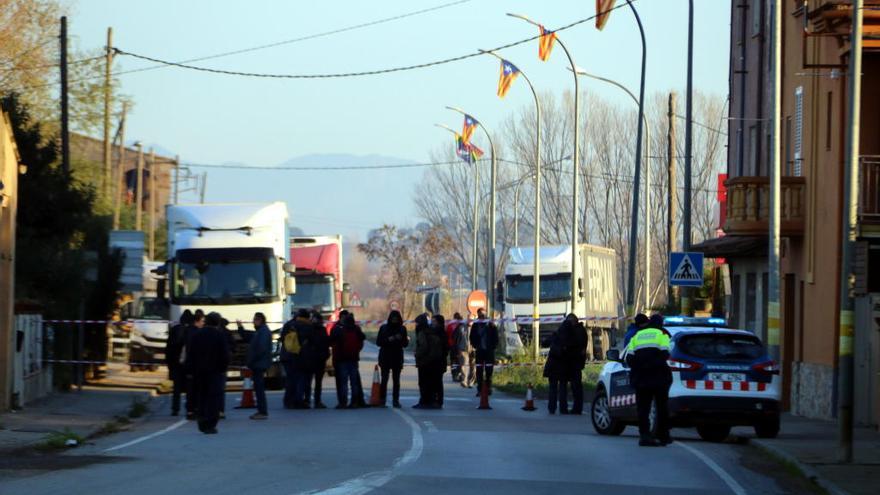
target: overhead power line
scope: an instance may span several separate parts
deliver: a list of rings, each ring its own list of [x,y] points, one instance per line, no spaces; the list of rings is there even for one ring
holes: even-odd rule
[[[484,51],[478,51],[462,55],[434,61],[403,66],[355,72],[350,72],[315,74],[297,74],[263,73],[218,69],[191,65],[184,63],[164,60],[115,48],[115,53],[168,66],[198,71],[217,74],[261,78],[291,79],[318,79],[358,77],[406,71],[419,69],[446,64],[484,55]],[[541,34],[533,36],[493,48],[488,51],[499,51],[533,41],[540,38]],[[599,14],[578,20],[553,30],[555,32],[566,30],[597,18]],[[623,3],[604,12],[609,12],[621,8],[627,4]]]
[[[320,166],[316,165],[310,166],[256,166],[233,164],[211,164],[189,163],[181,163],[182,166],[197,168],[231,169],[244,170],[269,170],[292,171],[340,171],[363,170],[391,169],[414,168],[464,163],[459,160],[454,161],[436,162],[426,162],[395,164],[386,164],[359,166],[345,165],[340,165]]]

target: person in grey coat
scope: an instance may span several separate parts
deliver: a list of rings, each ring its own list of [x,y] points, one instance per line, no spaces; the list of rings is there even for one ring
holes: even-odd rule
[[[246,366],[252,371],[254,388],[257,404],[257,412],[249,417],[253,420],[264,420],[268,418],[267,409],[265,374],[272,362],[272,343],[271,332],[266,323],[266,317],[262,312],[256,312],[253,318],[253,325],[256,330],[252,333],[246,331],[238,320],[238,331],[243,341],[248,344],[246,356]]]

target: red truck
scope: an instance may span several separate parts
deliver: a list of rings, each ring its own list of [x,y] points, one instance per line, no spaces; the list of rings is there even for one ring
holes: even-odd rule
[[[303,308],[318,311],[324,316],[328,332],[339,317],[339,313],[343,305],[343,293],[348,294],[348,286],[343,281],[342,238],[339,234],[332,236],[307,236],[291,237],[291,261],[295,266],[294,276],[296,280],[297,288],[295,295],[289,296],[292,310]]]

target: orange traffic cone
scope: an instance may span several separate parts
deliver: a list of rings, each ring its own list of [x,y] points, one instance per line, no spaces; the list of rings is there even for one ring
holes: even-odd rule
[[[372,384],[370,401],[369,405],[372,407],[383,407],[385,406],[384,402],[382,398],[381,389],[381,383],[379,366],[377,364],[374,368],[373,380]]]
[[[252,370],[244,368],[241,372],[243,379],[242,397],[241,397],[239,406],[235,409],[241,409],[256,408],[256,404],[253,389]]]
[[[483,410],[492,410],[491,406],[489,404],[489,387],[488,380],[484,380],[480,392],[480,404],[478,409]]]
[[[523,405],[522,410],[527,411],[535,411],[536,409],[534,405],[533,388],[530,382],[527,387],[526,397],[524,407]]]

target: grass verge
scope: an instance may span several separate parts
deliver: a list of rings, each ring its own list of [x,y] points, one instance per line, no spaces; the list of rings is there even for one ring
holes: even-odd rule
[[[543,360],[536,365],[528,366],[504,367],[495,371],[492,380],[493,387],[501,391],[516,395],[525,395],[528,384],[532,384],[535,397],[541,399],[546,399],[548,394],[548,380],[543,375]],[[590,400],[595,389],[596,385],[603,363],[587,363],[582,375],[583,388],[585,393],[585,400]],[[523,354],[512,356],[506,363],[532,363],[531,357]]]
[[[84,442],[85,438],[66,428],[63,430],[50,433],[46,436],[42,443],[37,445],[37,449],[47,451],[60,450],[78,446]]]

